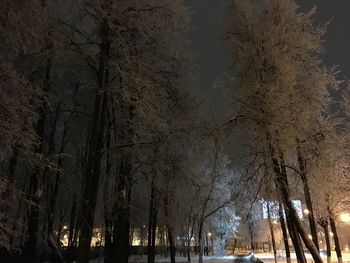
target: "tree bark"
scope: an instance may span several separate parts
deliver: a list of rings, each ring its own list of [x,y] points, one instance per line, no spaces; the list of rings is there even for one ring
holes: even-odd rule
[[[308,211],[308,215],[310,230],[313,242],[318,251],[319,249],[318,239],[317,232],[317,228],[316,221],[315,221],[313,209],[311,196],[309,186],[307,175],[307,170],[305,160],[303,157],[301,149],[299,140],[297,138],[297,153],[298,161],[300,172],[300,176],[303,184],[305,200]]]
[[[342,263],[343,262],[342,257],[342,255],[340,243],[337,231],[336,223],[335,222],[331,215],[330,218],[330,226],[333,233],[333,237],[335,246],[336,253],[337,255],[338,263]]]
[[[119,164],[117,176],[117,199],[116,203],[117,211],[117,219],[113,237],[113,241],[115,249],[115,258],[118,258],[120,263],[128,263],[130,239],[129,237],[130,219],[130,206],[132,186],[132,167],[133,148],[127,147],[120,151],[120,157],[118,163]],[[134,127],[135,110],[136,100],[131,97],[131,102],[127,102],[124,98],[120,98],[119,102],[121,107],[121,127],[118,136],[118,141],[120,142],[129,143],[133,141],[135,132]],[[122,78],[120,81],[122,86]]]
[[[40,167],[36,167],[31,171],[30,178],[30,183],[28,195],[30,196],[30,202],[31,204],[27,216],[28,220],[27,229],[27,237],[24,244],[23,254],[23,258],[29,263],[33,263],[37,261],[37,243],[38,239],[39,219],[39,209],[40,201],[42,194],[42,185],[40,179],[40,175],[41,171]],[[43,97],[44,102],[42,107],[39,110],[38,108],[39,116],[36,129],[36,133],[40,139],[39,145],[35,151],[36,154],[40,154],[43,153],[44,139],[45,130],[46,114],[47,103]],[[51,87],[51,79],[50,79],[52,63],[52,58],[48,58],[46,62],[44,82],[43,85],[43,90],[44,94],[48,94]]]
[[[281,172],[278,160],[275,156],[276,155],[275,150],[269,139],[269,143],[270,153],[276,178],[277,184],[285,205],[288,210],[289,214],[287,217],[290,216],[290,220],[292,220],[297,230],[305,245],[311,254],[315,262],[316,263],[323,263],[322,259],[316,247],[313,242],[309,239],[307,234],[298,216],[290,197],[289,191],[287,174],[282,172]]]
[[[155,250],[156,230],[157,223],[158,207],[158,203],[156,199],[157,197],[155,181],[156,177],[155,173],[152,174],[151,189],[150,208],[149,213],[148,234],[148,253],[147,262],[150,263],[154,263],[155,261]]]
[[[119,181],[118,185],[117,192],[119,196],[119,200],[117,210],[117,218],[115,227],[114,231],[113,240],[115,252],[115,258],[117,258],[120,263],[127,263],[129,255],[130,235],[129,236],[130,226],[129,216],[130,210],[131,186],[127,178],[124,176],[121,181]],[[121,167],[120,175],[125,175],[125,167]],[[129,172],[130,174],[129,168],[127,168]]]
[[[329,223],[327,219],[324,218],[320,220],[320,224],[324,230],[326,246],[327,262],[327,263],[331,263],[331,245],[330,240],[329,229],[328,227]]]
[[[299,235],[295,226],[293,222],[288,215],[290,213],[286,211],[289,210],[285,208],[286,213],[287,217],[287,223],[290,235],[295,251],[298,263],[305,263],[307,262],[304,254],[303,248]]]
[[[287,263],[291,263],[290,248],[289,249],[288,235],[287,231],[284,217],[283,212],[282,204],[283,203],[279,202],[279,214],[281,229],[282,229],[283,239],[285,250],[286,255],[286,259]]]
[[[169,186],[167,181],[166,183],[166,187],[164,199],[164,212],[166,223],[167,230],[169,243],[171,263],[175,263],[176,249],[175,245],[175,241],[173,233],[173,228],[170,222],[169,211],[170,207],[169,206]]]
[[[234,254],[237,246],[237,242],[238,240],[236,237],[234,240],[234,244],[232,253]]]
[[[274,231],[273,224],[271,220],[270,206],[268,201],[267,203],[267,207],[268,219],[270,229],[272,245],[274,256],[275,263],[277,263],[277,253],[275,237]]]
[[[297,259],[297,261],[302,263],[306,263],[306,259],[304,253],[302,244],[298,233],[295,225],[293,221],[289,215],[290,214],[289,209],[285,206],[284,205],[284,210],[286,215],[287,227],[288,225],[289,232],[295,251]],[[286,179],[287,178],[287,172],[285,166],[284,155],[280,148],[279,151],[279,157],[280,167],[278,167],[279,170],[281,174],[285,175]],[[276,178],[275,180],[276,184],[276,189],[280,189],[279,185]],[[285,183],[289,191],[288,179]],[[280,199],[283,200],[282,194],[280,192]],[[283,217],[283,213],[282,211],[282,215]],[[280,203],[282,203],[281,200]]]
[[[98,79],[98,89],[95,96],[95,105],[93,115],[92,129],[89,140],[88,152],[86,168],[86,174],[84,182],[84,186],[81,205],[80,220],[80,234],[78,252],[78,263],[88,263],[90,255],[90,247],[92,235],[92,231],[94,226],[94,218],[97,194],[99,184],[104,134],[106,115],[107,100],[106,97],[106,91],[109,87],[109,72],[108,65],[111,42],[110,39],[110,31],[108,19],[104,18],[101,30],[101,34],[102,42],[100,52]]]
[[[112,122],[111,115],[109,110],[107,110],[107,117],[108,123],[107,121],[106,142],[106,160],[105,181],[103,193],[104,218],[104,222],[105,226],[104,231],[105,236],[104,249],[104,263],[111,263],[113,259],[112,246],[112,228],[113,224],[112,223],[111,216],[109,213],[108,201],[109,195],[109,179],[111,175],[111,156],[110,151],[112,135],[111,131],[112,127]],[[113,207],[112,210],[113,212]]]
[[[67,261],[69,263],[73,261],[73,255],[74,237],[74,233],[76,214],[76,194],[73,195],[72,206],[70,216],[69,228],[68,241]]]
[[[250,235],[250,250],[253,251],[255,250],[254,239],[254,228],[253,221],[250,213],[248,221],[248,227]]]
[[[203,248],[202,239],[202,235],[204,220],[205,219],[201,218],[199,223],[198,234],[198,246],[199,252],[198,250],[199,256],[199,258],[198,263],[203,263]]]

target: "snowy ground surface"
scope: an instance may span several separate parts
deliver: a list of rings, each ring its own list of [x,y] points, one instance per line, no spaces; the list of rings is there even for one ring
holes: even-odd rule
[[[234,263],[235,259],[240,259],[235,256],[215,257],[217,256],[203,256],[204,263]],[[255,253],[254,256],[264,262],[270,263],[274,262],[274,258],[272,253]],[[139,257],[141,256],[133,256],[129,258],[129,263],[143,263],[147,262],[147,256]],[[166,263],[170,262],[170,257],[163,257],[156,255],[156,263]],[[350,263],[350,252],[343,252],[343,263]],[[286,260],[284,255],[280,253],[277,259],[278,263],[285,263]],[[186,263],[188,258],[183,257],[176,257],[176,263]],[[198,263],[198,256],[191,256],[191,263]],[[313,262],[310,254],[306,253],[305,255],[308,262]],[[103,258],[91,261],[91,263],[103,263]],[[332,262],[338,262],[334,251],[332,254]],[[296,263],[296,256],[292,252],[292,263]],[[323,257],[325,263],[326,261],[326,257]],[[249,260],[245,262],[250,262]]]

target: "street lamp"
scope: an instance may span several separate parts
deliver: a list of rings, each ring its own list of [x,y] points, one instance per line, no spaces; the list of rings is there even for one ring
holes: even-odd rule
[[[339,217],[342,222],[346,223],[350,223],[350,214],[348,213],[341,213]]]
[[[213,246],[213,242],[212,233],[211,232],[207,232],[209,233],[207,234],[210,239],[211,247],[212,256],[214,253]],[[209,241],[208,243],[208,255],[210,250],[209,247]]]

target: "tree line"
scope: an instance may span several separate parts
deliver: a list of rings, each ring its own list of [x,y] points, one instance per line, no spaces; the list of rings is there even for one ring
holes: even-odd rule
[[[105,0],[91,1],[5,0],[0,5],[0,136],[1,204],[0,243],[4,251],[17,251],[20,259],[30,262],[90,262],[92,239],[103,241],[104,262],[128,262],[134,233],[138,233],[140,246],[146,246],[147,262],[154,263],[158,239],[173,263],[180,242],[184,256],[191,262],[191,245],[194,239],[196,253],[202,263],[207,230],[217,227],[217,219],[230,221],[249,200],[262,198],[279,202],[280,227],[283,231],[287,260],[290,260],[288,239],[290,237],[299,262],[306,262],[303,245],[309,250],[315,262],[321,263],[317,230],[318,223],[324,230],[327,242],[327,252],[330,259],[329,225],[334,237],[338,259],[341,263],[341,251],[336,229],[339,214],[348,209],[348,132],[349,100],[346,85],[338,80],[336,68],[328,68],[322,61],[324,36],[327,24],[317,24],[314,19],[315,9],[303,13],[293,0],[233,1],[232,22],[228,24],[227,40],[234,53],[232,75],[236,80],[228,85],[234,104],[229,121],[219,115],[213,120],[201,114],[197,94],[193,93],[187,41],[191,13],[182,0],[171,1],[157,0]],[[292,199],[305,199],[312,240],[297,214]],[[243,133],[244,154],[240,155],[243,161],[239,164],[231,160],[239,158],[232,153],[233,141],[241,140],[237,133]],[[61,240],[64,235],[68,241],[67,249],[62,251]],[[225,246],[222,232],[220,244]]]

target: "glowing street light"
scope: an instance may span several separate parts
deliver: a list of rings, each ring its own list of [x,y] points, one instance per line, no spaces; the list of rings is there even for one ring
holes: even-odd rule
[[[341,213],[339,217],[342,222],[346,223],[350,223],[350,214],[348,213]]]

